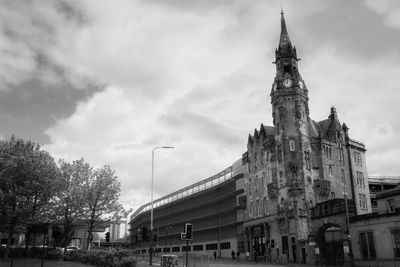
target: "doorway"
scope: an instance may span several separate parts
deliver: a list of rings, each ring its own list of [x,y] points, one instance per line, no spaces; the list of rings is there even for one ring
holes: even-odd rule
[[[325,230],[324,236],[325,242],[325,251],[326,265],[333,266],[343,266],[344,262],[343,238],[343,232],[341,228],[333,226],[331,226]]]

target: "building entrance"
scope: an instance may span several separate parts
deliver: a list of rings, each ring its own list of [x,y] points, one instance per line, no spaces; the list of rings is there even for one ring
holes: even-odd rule
[[[260,226],[256,226],[252,227],[251,244],[252,242],[252,259],[255,261],[265,261],[266,251],[265,240],[264,229],[263,225],[258,225]]]
[[[344,262],[343,238],[343,232],[341,228],[333,226],[327,228],[324,233],[324,253],[326,261],[326,265],[331,266],[343,266]]]

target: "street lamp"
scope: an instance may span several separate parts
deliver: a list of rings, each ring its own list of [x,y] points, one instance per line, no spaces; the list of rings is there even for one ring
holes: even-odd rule
[[[345,182],[342,182],[344,199],[345,203],[346,217],[347,239],[349,248],[350,266],[353,267],[354,265],[354,258],[352,248],[352,244],[350,232],[349,214],[347,197],[347,193],[345,185]]]
[[[154,210],[153,201],[153,193],[154,175],[154,156],[155,150],[160,149],[173,149],[173,147],[171,146],[163,146],[161,147],[154,147],[152,150],[152,167],[151,186],[151,209],[150,228],[150,234],[151,232],[150,241],[150,250],[149,265],[152,265],[153,247],[153,208]]]

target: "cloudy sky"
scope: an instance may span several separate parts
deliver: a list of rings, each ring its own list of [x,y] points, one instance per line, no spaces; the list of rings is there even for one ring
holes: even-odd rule
[[[262,123],[272,125],[272,120],[269,94],[274,75],[274,51],[279,39],[281,1],[253,0],[124,0],[112,1],[102,0],[36,1],[0,1],[0,138],[8,138],[13,134],[39,143],[57,159],[62,158],[71,161],[82,157],[94,166],[109,165],[116,171],[122,183],[121,201],[128,206],[137,207],[150,201],[151,151],[153,147],[161,145],[175,146],[173,150],[157,150],[155,165],[155,196],[158,197],[213,175],[229,166],[245,152],[248,134]],[[283,6],[290,36],[301,59],[299,69],[309,89],[311,117],[315,120],[327,119],[331,105],[337,108],[339,119],[349,125],[351,137],[364,142],[367,148],[368,171],[370,175],[400,175],[400,118],[400,2],[395,0],[357,0],[353,1],[313,0],[284,0]]]

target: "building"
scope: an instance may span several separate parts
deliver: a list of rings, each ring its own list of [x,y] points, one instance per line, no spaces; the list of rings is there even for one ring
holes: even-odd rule
[[[352,258],[351,243],[348,220],[350,216],[371,213],[371,206],[364,144],[350,138],[348,127],[340,122],[336,109],[332,107],[326,120],[316,121],[311,119],[309,105],[308,88],[300,73],[296,48],[292,45],[282,11],[281,16],[281,33],[279,43],[275,53],[276,74],[270,93],[272,108],[273,126],[262,125],[248,136],[247,150],[242,156],[241,160],[221,173],[159,199],[155,202],[154,222],[158,251],[181,253],[184,247],[184,241],[179,241],[178,236],[183,230],[184,222],[192,222],[195,237],[189,249],[196,253],[212,255],[213,251],[218,251],[218,256],[229,257],[231,250],[251,253],[251,260],[274,262],[317,263],[329,265],[342,265]],[[150,203],[143,206],[132,216],[130,224],[132,246],[146,252],[150,244],[148,236],[150,222]]]
[[[370,195],[372,211],[374,212],[378,211],[378,206],[376,198],[376,194],[393,188],[399,185],[400,185],[400,177],[398,176],[369,176],[368,179],[369,183]]]
[[[255,260],[310,263],[321,262],[325,264],[344,264],[335,261],[339,258],[344,259],[349,258],[349,244],[345,234],[348,230],[346,223],[346,207],[349,214],[363,214],[371,212],[364,144],[349,138],[349,127],[340,123],[336,109],[332,107],[327,119],[318,122],[311,119],[310,114],[308,91],[305,81],[300,74],[297,52],[289,36],[284,16],[281,12],[281,32],[278,47],[275,52],[276,75],[270,93],[272,108],[273,126],[261,125],[259,129],[255,129],[253,134],[248,136],[247,151],[242,157],[245,168],[244,174],[247,205],[244,224],[246,236],[246,250],[250,251]]]
[[[400,259],[400,186],[376,194],[377,206],[377,211],[372,213],[357,216],[350,218],[351,228],[351,234],[353,238],[354,258],[358,266],[387,266],[394,266],[399,265]]]
[[[124,219],[117,221],[113,221],[110,225],[108,229],[108,230],[110,234],[110,242],[125,242],[126,236],[127,238],[128,233],[127,228],[128,230],[128,223],[126,219]]]
[[[243,219],[243,215],[246,205],[243,197],[244,189],[243,177],[241,161],[239,160],[230,167],[215,175],[163,197],[154,201],[153,236],[155,252],[182,254],[186,252],[186,241],[180,240],[180,235],[184,230],[185,223],[193,223],[193,238],[189,243],[188,250],[193,253],[213,256],[214,252],[220,257],[230,257],[231,251],[244,250]],[[151,202],[139,208],[131,217],[130,226],[130,245],[140,253],[149,253],[151,235],[150,228],[150,218]]]

